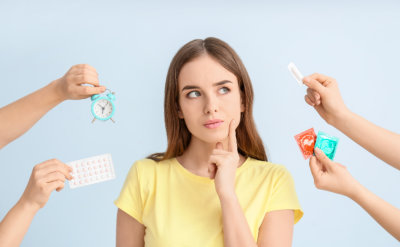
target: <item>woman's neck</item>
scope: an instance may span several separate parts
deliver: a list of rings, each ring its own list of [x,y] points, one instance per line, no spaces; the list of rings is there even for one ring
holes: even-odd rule
[[[191,172],[197,175],[207,177],[211,174],[208,173],[209,159],[212,152],[216,147],[216,143],[208,143],[201,140],[193,136],[192,137],[190,143],[188,147],[181,156],[177,157],[178,162],[184,167]],[[223,149],[227,151],[228,149],[228,139],[226,139],[220,142],[223,144]],[[244,162],[245,158],[239,154],[240,158],[239,166]]]

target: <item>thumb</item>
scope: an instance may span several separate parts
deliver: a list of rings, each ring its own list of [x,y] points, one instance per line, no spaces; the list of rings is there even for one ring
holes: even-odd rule
[[[303,79],[303,83],[308,87],[316,91],[316,92],[322,96],[322,95],[325,91],[325,87],[318,81],[310,77],[304,77]]]
[[[314,152],[318,161],[328,170],[331,171],[332,169],[332,162],[325,154],[322,150],[318,148],[314,148]]]
[[[316,157],[312,156],[309,161],[309,165],[310,167],[311,173],[314,179],[316,179],[317,178],[320,171],[321,171],[321,167],[318,164],[318,160],[317,162]]]

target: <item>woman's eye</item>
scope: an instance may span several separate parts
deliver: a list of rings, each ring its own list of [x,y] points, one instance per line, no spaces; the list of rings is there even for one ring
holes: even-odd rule
[[[219,89],[219,91],[221,94],[225,94],[229,92],[230,90],[230,89],[226,87],[223,87]]]
[[[195,98],[201,95],[200,94],[198,91],[192,91],[186,95],[190,98]]]

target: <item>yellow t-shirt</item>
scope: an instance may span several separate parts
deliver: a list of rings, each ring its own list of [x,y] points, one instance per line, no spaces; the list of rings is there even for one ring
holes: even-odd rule
[[[119,197],[115,202],[116,206],[134,218],[146,227],[145,234],[145,245],[150,247],[161,246],[217,247],[223,246],[222,218],[220,202],[215,189],[214,180],[196,175],[187,170],[175,158],[159,162],[148,159],[139,160],[130,169]],[[255,240],[257,240],[259,228],[266,213],[276,210],[293,209],[296,223],[303,215],[295,190],[294,182],[290,174],[284,166],[258,160],[248,157],[245,162],[238,168],[236,173],[235,188],[237,196]]]

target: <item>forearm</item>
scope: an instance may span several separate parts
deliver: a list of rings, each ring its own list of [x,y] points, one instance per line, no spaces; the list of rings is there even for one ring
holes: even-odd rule
[[[20,246],[21,243],[38,209],[26,204],[22,203],[19,201],[7,214],[4,218],[0,223],[0,246],[7,246],[9,247]]]
[[[349,111],[347,111],[331,124],[368,151],[380,159],[394,167],[400,170],[400,135],[396,133],[389,131],[374,124],[354,113]]]
[[[237,198],[236,194],[229,195],[231,196],[220,197],[220,201],[222,210],[223,232],[224,236],[224,246],[231,247],[237,246],[241,247],[246,246],[246,247],[257,246],[257,245],[252,235],[248,224],[242,209]]]
[[[353,196],[349,197],[356,202],[388,232],[400,242],[400,210],[395,207],[382,199],[361,185],[360,184],[356,194],[355,192]]]
[[[0,149],[23,134],[28,130],[46,113],[64,100],[57,91],[56,80],[46,86],[14,102],[0,109],[0,117],[1,121],[0,126]]]

